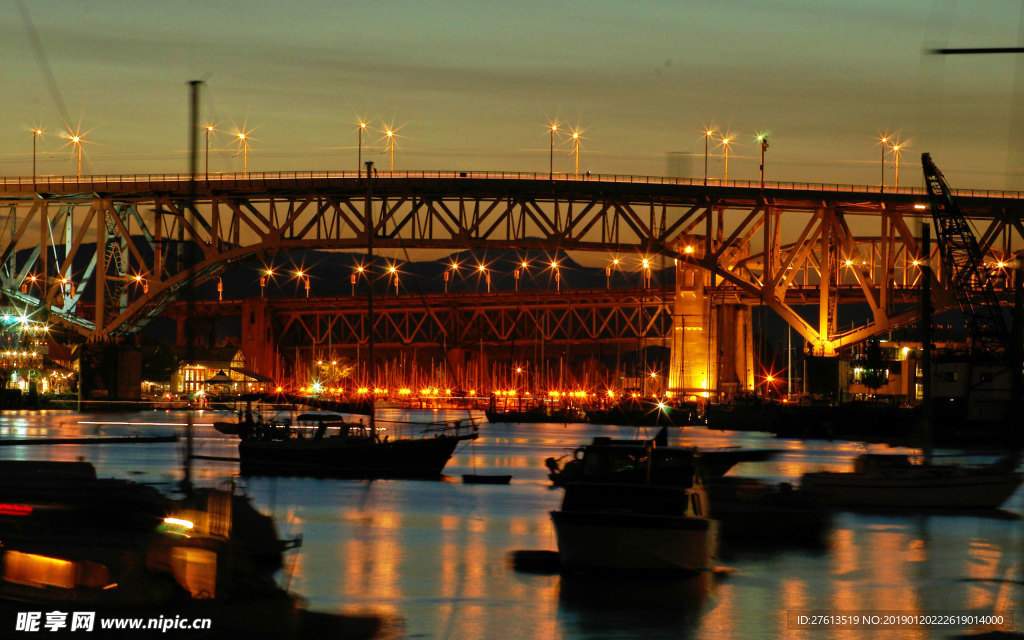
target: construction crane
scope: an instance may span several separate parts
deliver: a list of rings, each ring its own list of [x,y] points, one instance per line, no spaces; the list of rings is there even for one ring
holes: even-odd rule
[[[996,270],[986,268],[981,250],[965,217],[952,196],[948,184],[928,153],[923,153],[922,158],[925,182],[928,191],[945,281],[946,288],[952,292],[966,321],[972,356],[1003,359],[1011,342],[1011,337],[992,283],[998,274]]]

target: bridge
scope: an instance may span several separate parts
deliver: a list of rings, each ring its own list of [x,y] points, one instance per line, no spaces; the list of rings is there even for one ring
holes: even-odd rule
[[[754,366],[749,347],[751,304],[766,305],[793,327],[815,355],[832,356],[841,348],[914,321],[913,299],[922,260],[939,261],[919,253],[917,225],[929,215],[924,189],[827,184],[733,182],[629,176],[550,176],[546,173],[386,172],[367,178],[353,172],[216,174],[193,181],[183,175],[0,178],[0,204],[6,214],[0,286],[7,300],[38,322],[58,325],[92,343],[118,338],[139,329],[194,286],[217,278],[231,266],[298,249],[364,251],[370,238],[379,251],[452,252],[467,250],[585,252],[610,271],[627,268],[648,273],[655,258],[674,261],[674,289],[660,302],[670,320],[658,333],[672,348],[671,387],[690,391],[707,390],[723,377],[714,354],[733,353],[736,361],[722,365],[737,388],[751,388]],[[1007,263],[1024,239],[1021,217],[1024,199],[1019,192],[956,191],[963,212],[979,227],[979,243],[993,265]],[[335,321],[330,340],[356,342],[367,337],[351,323]],[[840,314],[853,301],[869,307],[870,319],[852,327]],[[421,339],[452,336],[450,327]],[[502,332],[496,329],[486,339],[499,340]],[[314,341],[329,334],[309,331]],[[818,309],[807,318],[808,302]]]

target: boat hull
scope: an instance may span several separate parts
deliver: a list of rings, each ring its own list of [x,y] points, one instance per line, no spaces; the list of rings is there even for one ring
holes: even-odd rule
[[[340,477],[403,478],[435,478],[440,476],[462,436],[442,436],[417,439],[399,439],[382,442],[353,443],[342,438],[294,440],[242,440],[239,444],[240,468],[242,475],[288,475]]]
[[[998,507],[1010,497],[1021,484],[1022,476],[1017,473],[943,474],[938,472],[930,473],[926,471],[902,476],[878,476],[869,474],[825,472],[804,474],[802,485],[803,494],[813,503],[825,506],[869,508],[992,509]]]
[[[550,513],[556,530],[561,566],[566,571],[592,570],[654,570],[698,573],[712,568],[717,549],[717,523],[709,518],[597,512],[577,512],[555,511]]]

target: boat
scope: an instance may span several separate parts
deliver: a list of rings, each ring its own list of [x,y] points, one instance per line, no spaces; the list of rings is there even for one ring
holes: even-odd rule
[[[737,543],[797,545],[820,545],[825,542],[832,523],[832,512],[813,502],[799,489],[787,483],[776,484],[753,478],[737,476],[709,478],[704,486],[709,496],[711,517],[719,521],[722,539]]]
[[[290,475],[324,477],[391,478],[438,478],[460,442],[478,438],[478,426],[471,420],[459,420],[440,423],[391,423],[387,426],[373,426],[362,421],[354,422],[340,414],[325,412],[311,412],[299,415],[293,420],[256,421],[251,429],[245,429],[240,433],[239,454],[241,475]]]
[[[617,482],[568,482],[560,510],[551,512],[558,545],[558,554],[562,572],[601,570],[652,571],[698,573],[711,569],[717,552],[718,525],[708,514],[708,498],[701,484],[694,453],[676,448],[651,448],[649,473]],[[655,466],[673,470],[674,479],[666,484],[664,475],[652,472]]]
[[[720,477],[726,474],[732,467],[741,462],[765,461],[781,451],[776,449],[748,449],[737,447],[705,448],[668,446],[667,441],[667,431],[664,426],[652,440],[613,439],[608,437],[595,437],[591,443],[576,448],[569,459],[549,457],[544,461],[549,470],[549,478],[556,486],[571,482],[580,482],[617,480],[629,475],[638,475],[646,472],[643,462],[646,458],[650,443],[655,443],[660,451],[669,449],[688,454],[697,454],[701,472],[705,478]],[[672,474],[674,470],[661,468],[656,464],[653,470],[654,475]]]
[[[995,509],[1005,502],[1024,481],[1024,474],[1015,471],[1022,457],[1019,453],[1006,456],[991,464],[972,466],[934,464],[929,459],[916,464],[907,455],[885,454],[862,454],[856,458],[853,472],[820,472],[804,473],[800,489],[814,503],[831,507],[868,508],[981,509]]]
[[[279,540],[272,519],[256,511],[244,496],[217,489],[196,489],[180,499],[169,498],[154,488],[126,480],[98,478],[92,465],[85,462],[40,462],[0,461],[0,537],[3,541],[0,577],[0,612],[11,619],[28,611],[93,612],[94,616],[124,616],[171,619],[178,615],[209,618],[220,637],[244,634],[248,637],[293,637],[304,608],[300,600],[276,584],[274,575],[282,566],[282,553],[299,542]]]

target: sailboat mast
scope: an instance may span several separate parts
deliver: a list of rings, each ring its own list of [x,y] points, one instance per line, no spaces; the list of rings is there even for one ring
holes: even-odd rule
[[[367,186],[364,207],[364,222],[367,238],[367,250],[368,262],[367,266],[368,280],[367,316],[368,320],[368,358],[370,374],[370,397],[369,422],[371,434],[376,437],[374,385],[374,371],[375,367],[374,350],[374,331],[375,319],[373,303],[373,279],[372,275],[373,257],[373,238],[375,234],[375,230],[372,219],[372,206],[373,184],[371,177],[373,169],[373,162],[368,160],[365,164]]]
[[[933,400],[932,377],[931,294],[930,295],[932,274],[930,263],[930,224],[924,223],[921,230],[921,270],[922,278],[920,315],[921,319],[922,355],[921,365],[922,369],[923,410],[922,415],[922,448],[926,464],[931,461],[932,453],[932,444],[931,439]]]

